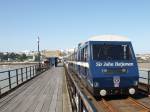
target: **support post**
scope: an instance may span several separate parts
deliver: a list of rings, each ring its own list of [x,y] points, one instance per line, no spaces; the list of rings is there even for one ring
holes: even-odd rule
[[[23,83],[23,68],[21,68],[21,79]]]
[[[9,83],[9,90],[11,90],[11,80],[10,71],[8,71],[8,75]]]
[[[30,79],[31,77],[31,65],[30,67]]]
[[[40,40],[39,35],[37,39],[38,49],[38,57],[39,65],[38,69],[40,70],[41,69],[40,56]]]
[[[32,66],[33,72],[33,78],[34,76],[34,66]]]
[[[37,66],[35,64],[35,75],[37,75]]]
[[[150,95],[150,71],[148,71],[148,92]]]
[[[83,112],[83,102],[80,96],[79,97],[79,112]]]
[[[18,69],[16,69],[16,79],[17,87],[19,83],[18,82]]]
[[[0,97],[1,95],[1,86],[0,88]]]
[[[28,80],[28,71],[26,66],[26,80]]]

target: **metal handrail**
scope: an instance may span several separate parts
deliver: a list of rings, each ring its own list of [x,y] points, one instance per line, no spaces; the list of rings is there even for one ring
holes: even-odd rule
[[[46,71],[46,70],[50,67],[46,66],[43,68],[40,68],[40,72],[38,66],[39,65],[35,65],[33,66],[23,67],[21,68],[10,70],[0,72],[0,76],[2,76],[2,74],[5,75],[7,75],[6,78],[4,78],[0,79],[0,84],[3,83],[8,83],[8,85],[2,86],[1,84],[0,91],[0,96],[11,90],[16,87],[25,82],[38,75],[42,72]],[[14,71],[13,73],[11,72]],[[8,74],[3,74],[6,73]],[[8,88],[7,90],[5,89]],[[43,67],[43,65],[41,66]],[[38,68],[38,72],[37,70]],[[12,86],[13,84],[13,88]]]
[[[20,68],[17,69],[5,71],[0,72],[0,75],[3,73],[14,71],[18,70],[22,70],[21,69],[21,68]],[[25,72],[27,71],[23,72],[23,73],[27,73]],[[30,67],[35,67],[33,66],[32,66]],[[22,68],[22,69],[24,69],[26,68]],[[29,71],[28,71],[26,72],[31,72]],[[28,66],[27,68],[29,68]]]
[[[147,91],[150,95],[150,70],[146,70],[142,69],[144,70],[138,70],[141,71],[147,72],[147,78],[145,77],[141,77],[140,75],[139,79],[143,79],[147,80],[147,83],[141,82],[139,83],[142,84],[146,85],[147,89]]]
[[[79,88],[77,84],[74,80],[74,79],[67,69],[67,68],[65,65],[66,77],[70,78],[68,79],[70,84],[66,84],[68,85],[69,94],[71,98],[72,106],[75,105],[74,107],[71,107],[75,109],[75,111],[77,111],[82,112],[83,110],[83,109],[90,112],[96,112],[97,110],[96,109],[87,97],[87,96],[84,95],[84,92],[83,94],[80,88]],[[80,104],[75,104],[75,99],[74,98],[77,94],[78,98],[79,102],[78,103]]]
[[[141,71],[147,72],[147,78],[143,77],[140,76],[139,78],[143,79],[147,79],[148,81],[148,85],[150,85],[150,70],[138,70]]]
[[[21,68],[16,68],[18,69],[12,69],[8,70],[0,71],[0,76],[2,72],[3,73],[10,71],[11,72],[12,71],[14,71]],[[25,68],[33,67],[33,66],[28,66],[24,67],[20,67],[24,69]],[[40,66],[38,65],[34,65],[34,67],[37,66]]]

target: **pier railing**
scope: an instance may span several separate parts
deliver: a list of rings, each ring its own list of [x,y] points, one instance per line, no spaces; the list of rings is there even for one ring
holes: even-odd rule
[[[47,70],[50,67],[41,64],[40,68],[39,69],[39,65],[36,65],[25,67],[12,70],[4,71],[0,72],[0,96],[4,95],[5,94],[19,86],[24,83],[30,80],[41,73]]]
[[[91,112],[95,112],[97,111],[96,109],[91,102],[87,96],[85,95],[84,94],[81,89],[78,85],[74,79],[72,75],[69,71],[67,67],[64,65],[65,66],[65,70],[66,74],[67,84],[69,95],[71,100],[72,108],[73,110],[79,112],[84,112],[82,111],[89,112],[87,111]]]
[[[140,75],[139,78],[139,86],[141,86],[145,87],[144,90],[149,93],[147,94],[150,94],[150,70],[139,70]]]

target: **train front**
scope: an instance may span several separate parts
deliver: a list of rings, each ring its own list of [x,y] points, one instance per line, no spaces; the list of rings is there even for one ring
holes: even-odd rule
[[[136,94],[137,90],[139,76],[137,63],[136,59],[131,42],[107,41],[108,42],[96,41],[91,41],[90,44],[90,51],[91,55],[89,64],[90,66],[90,78],[92,82],[93,90],[95,96],[99,96],[114,95],[124,95],[122,94],[128,95],[132,95]]]

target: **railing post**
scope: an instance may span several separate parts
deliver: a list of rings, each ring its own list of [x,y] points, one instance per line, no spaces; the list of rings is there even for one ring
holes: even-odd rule
[[[23,83],[23,68],[21,68],[21,79]]]
[[[148,85],[150,85],[150,71],[148,71]]]
[[[31,65],[30,67],[30,79],[31,77]]]
[[[37,66],[35,64],[35,75],[37,75]]]
[[[82,108],[83,104],[82,106],[82,101],[79,95],[78,98],[78,110],[79,112],[83,112],[83,106]]]
[[[148,71],[148,93],[150,93],[150,71]]]
[[[18,86],[18,69],[16,69],[16,82]]]
[[[11,80],[10,71],[8,71],[8,75],[9,83],[9,90],[11,90]]]
[[[27,66],[26,69],[26,80],[28,80],[28,75]]]
[[[1,95],[1,86],[0,88],[0,97]]]
[[[79,112],[83,112],[83,103],[81,97],[79,95]]]
[[[33,72],[33,78],[34,76],[34,66],[32,66]]]

